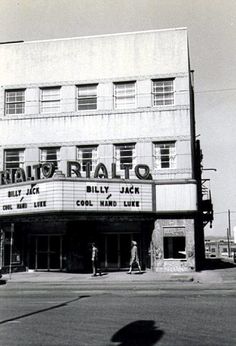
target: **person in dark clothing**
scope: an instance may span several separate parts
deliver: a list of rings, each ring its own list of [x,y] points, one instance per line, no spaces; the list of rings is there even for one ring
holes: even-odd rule
[[[96,276],[98,272],[99,271],[99,275],[101,276],[101,272],[99,269],[98,271],[98,248],[97,248],[95,243],[92,243],[92,256],[91,258],[92,262],[93,276]]]

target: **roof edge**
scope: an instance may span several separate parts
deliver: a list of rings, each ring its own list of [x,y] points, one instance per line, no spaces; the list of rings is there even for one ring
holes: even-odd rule
[[[71,40],[80,39],[86,39],[104,37],[120,36],[125,35],[141,34],[146,33],[164,32],[167,31],[178,31],[182,30],[187,31],[187,27],[180,27],[178,28],[156,29],[146,30],[141,31],[121,32],[117,33],[105,34],[91,35],[79,36],[60,38],[51,39],[39,40],[25,41],[23,40],[3,42],[1,43],[0,44],[5,44],[9,45],[14,44],[22,44],[45,42],[67,41]]]

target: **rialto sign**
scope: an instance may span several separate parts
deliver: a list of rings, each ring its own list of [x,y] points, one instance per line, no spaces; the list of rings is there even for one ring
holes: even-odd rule
[[[0,172],[0,185],[5,185],[19,183],[36,180],[52,178],[55,172],[55,167],[53,163],[49,162],[39,163],[32,166],[26,166],[26,169],[21,168],[13,169],[8,169]],[[67,177],[88,178],[102,178],[123,179],[128,180],[130,177],[130,172],[132,169],[130,165],[124,165],[120,171],[123,174],[118,174],[116,164],[114,163],[111,164],[111,175],[109,178],[108,169],[103,163],[99,163],[95,168],[93,175],[91,175],[91,164],[87,162],[84,173],[79,162],[75,161],[67,161]],[[141,180],[151,180],[150,168],[144,164],[139,164],[134,167],[134,173],[137,178]]]

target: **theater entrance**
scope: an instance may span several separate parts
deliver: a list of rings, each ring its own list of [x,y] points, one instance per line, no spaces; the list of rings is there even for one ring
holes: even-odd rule
[[[63,265],[62,260],[63,258],[62,253],[63,237],[60,235],[31,235],[29,240],[30,242],[29,265],[29,269],[40,270],[45,270],[49,271],[52,270],[63,270]]]
[[[102,234],[100,245],[100,259],[101,267],[108,270],[127,270],[129,266],[130,258],[131,240],[134,239],[139,242],[139,238],[138,235],[131,233],[121,233],[119,234],[113,233]]]

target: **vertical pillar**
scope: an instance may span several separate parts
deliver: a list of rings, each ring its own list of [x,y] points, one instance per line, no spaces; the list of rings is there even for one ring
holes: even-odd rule
[[[38,266],[38,238],[36,235],[35,240],[35,269],[37,272]]]
[[[163,253],[164,251],[163,247],[162,232],[162,231],[159,219],[158,221],[157,219],[154,224],[154,229],[152,234],[151,249],[151,267],[153,271],[157,271],[162,268],[164,267]]]
[[[2,228],[0,231],[0,278],[1,276],[1,272],[3,265],[3,248],[4,236],[4,232]]]
[[[47,236],[47,270],[50,271],[50,264],[51,266],[50,261],[50,243],[51,237],[49,236]]]
[[[60,271],[62,271],[63,267],[63,250],[62,246],[63,238],[64,237],[60,236]]]
[[[9,277],[11,280],[12,268],[12,259],[13,245],[14,229],[14,223],[11,223],[10,234],[10,253],[9,268]]]

